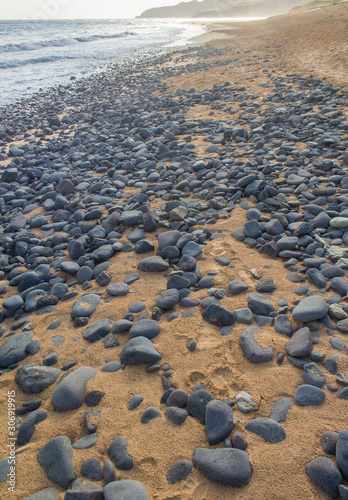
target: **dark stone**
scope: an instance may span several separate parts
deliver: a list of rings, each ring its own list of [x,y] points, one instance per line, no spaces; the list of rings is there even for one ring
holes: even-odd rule
[[[38,461],[45,471],[49,479],[66,489],[76,478],[73,467],[73,449],[70,440],[64,436],[58,436],[49,441],[38,453],[37,456]]]
[[[216,482],[235,487],[240,487],[245,486],[251,481],[252,471],[248,455],[245,451],[237,449],[230,448],[212,449],[196,448],[193,455],[193,462],[200,472],[209,479]]]
[[[216,326],[221,327],[227,326],[233,324],[235,319],[233,313],[224,307],[214,304],[210,304],[204,311],[202,315],[203,319],[207,322]]]
[[[135,365],[140,364],[155,363],[161,359],[161,355],[156,349],[150,339],[140,336],[132,339],[127,342],[122,350],[121,355],[121,360],[123,364],[128,365]]]
[[[41,422],[47,418],[47,412],[41,409],[37,409],[37,410],[30,412],[24,420],[21,425],[18,431],[17,438],[17,446],[21,446],[29,442],[35,431],[36,425]]]
[[[112,442],[108,449],[108,454],[111,460],[119,470],[131,470],[133,466],[133,460],[126,450],[127,446],[127,442],[123,436],[118,436]]]
[[[52,395],[52,402],[55,408],[59,411],[66,411],[79,408],[83,403],[84,393],[88,380],[96,375],[96,370],[93,368],[88,366],[84,366],[72,372],[59,382]]]
[[[261,363],[270,361],[273,357],[273,347],[264,348],[259,345],[254,338],[254,335],[258,333],[262,333],[262,330],[255,326],[251,326],[242,332],[239,339],[239,344],[244,354],[248,360],[252,363]]]
[[[104,500],[150,500],[144,487],[140,482],[133,480],[124,480],[124,479],[120,481],[115,481],[108,484],[106,486],[104,489]]]
[[[61,373],[61,370],[51,367],[35,365],[36,364],[26,364],[19,367],[16,373],[15,380],[18,386],[23,392],[28,393],[38,393],[43,391],[56,382],[56,381]]]
[[[273,419],[269,418],[261,417],[263,418],[256,418],[249,421],[245,424],[245,429],[258,435],[262,437],[266,442],[273,443],[277,443],[282,441],[286,439],[286,434],[285,430],[282,425]]]
[[[207,405],[210,401],[214,399],[211,393],[204,389],[200,389],[192,392],[187,401],[187,409],[190,415],[197,419],[200,423],[205,424],[206,410]]]
[[[166,477],[169,484],[173,485],[181,482],[185,480],[189,476],[193,469],[193,463],[187,460],[180,460],[174,464],[168,472]]]
[[[219,400],[212,400],[207,403],[206,410],[205,420],[207,440],[210,445],[214,445],[226,439],[232,431],[234,425],[233,420],[233,412],[231,407]]]
[[[308,463],[305,467],[306,474],[309,476],[310,480],[328,494],[334,498],[337,498],[339,489],[338,491],[339,486],[342,481],[342,477],[339,470],[336,466],[329,458],[320,456]]]

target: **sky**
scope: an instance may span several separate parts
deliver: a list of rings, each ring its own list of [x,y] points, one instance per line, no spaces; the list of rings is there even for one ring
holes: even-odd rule
[[[9,0],[0,0],[1,4],[0,11],[0,20],[13,19],[68,19],[123,18],[129,18],[136,17],[149,8],[170,5],[176,5],[181,0]]]

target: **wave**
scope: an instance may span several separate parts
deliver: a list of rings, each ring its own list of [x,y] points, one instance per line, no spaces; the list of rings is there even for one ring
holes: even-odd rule
[[[61,47],[66,46],[75,45],[79,43],[87,43],[94,42],[100,40],[112,39],[136,35],[137,33],[126,31],[124,32],[118,33],[110,35],[92,35],[84,37],[63,38],[59,39],[54,39],[46,41],[32,42],[25,42],[14,44],[12,43],[0,46],[0,53],[6,53],[39,50],[43,48],[56,47]]]
[[[6,62],[0,62],[0,69],[7,69],[20,67],[31,64],[38,64],[54,62],[59,60],[70,59],[80,59],[81,61],[81,56],[75,56],[77,57],[69,56],[48,56],[46,57],[42,57],[24,60],[14,60]]]

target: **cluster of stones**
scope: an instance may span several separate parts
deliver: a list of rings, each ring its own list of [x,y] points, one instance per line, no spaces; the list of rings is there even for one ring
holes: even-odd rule
[[[16,370],[15,381],[23,393],[38,394],[56,383],[51,399],[54,410],[61,412],[102,405],[103,391],[86,392],[87,382],[97,374],[95,368],[86,365],[74,369],[75,359],[59,368],[59,358],[54,351],[44,357],[41,365],[20,362],[40,351],[41,342],[35,339],[29,319],[32,314],[49,314],[80,294],[74,288],[79,284],[84,292],[71,307],[70,318],[62,318],[49,325],[55,331],[64,320],[84,329],[82,336],[89,344],[102,341],[106,349],[119,346],[118,334],[130,335],[117,361],[104,364],[102,371],[113,372],[144,363],[147,372],[160,370],[164,391],[159,404],[165,405],[164,415],[173,425],[181,425],[190,417],[204,425],[209,448],[197,447],[190,458],[176,462],[168,472],[167,481],[173,485],[187,478],[195,466],[206,478],[236,487],[246,486],[252,478],[246,434],[234,431],[233,404],[246,415],[258,410],[251,394],[241,390],[234,400],[219,401],[199,383],[189,393],[171,385],[172,372],[166,363],[160,365],[161,355],[153,340],[161,333],[160,318],[174,321],[184,307],[183,318],[199,310],[204,321],[221,329],[221,335],[228,335],[236,322],[247,326],[238,339],[240,348],[249,363],[269,363],[275,356],[273,347],[262,347],[257,340],[264,326],[290,338],[285,345],[286,358],[302,371],[303,383],[297,387],[295,394],[277,401],[269,417],[256,417],[245,422],[245,431],[261,436],[266,443],[277,443],[286,439],[286,431],[282,424],[292,406],[320,405],[326,399],[324,385],[341,399],[348,399],[348,379],[345,373],[337,373],[337,359],[347,361],[347,342],[335,333],[348,334],[348,308],[343,302],[348,290],[346,253],[348,220],[346,132],[348,127],[344,122],[342,94],[325,82],[303,77],[273,78],[274,91],[260,105],[257,94],[227,83],[202,92],[181,89],[171,94],[157,79],[209,67],[208,61],[184,67],[154,71],[143,63],[136,84],[132,78],[137,68],[91,77],[89,85],[58,89],[60,102],[45,108],[39,97],[32,99],[33,112],[27,116],[15,111],[13,121],[4,110],[4,125],[0,131],[1,146],[12,142],[20,127],[38,130],[22,147],[2,148],[0,161],[11,156],[10,166],[1,169],[1,193],[0,273],[7,281],[0,288],[2,295],[0,365],[3,371]],[[124,437],[117,435],[107,450],[109,458],[103,465],[92,456],[82,465],[80,480],[73,466],[74,449],[90,449],[98,442],[97,421],[103,410],[95,409],[85,412],[86,435],[73,444],[66,436],[55,436],[37,453],[37,459],[49,478],[67,491],[64,498],[148,499],[145,487],[134,480],[116,480],[115,470],[132,470],[133,462]],[[236,204],[246,209],[247,222],[230,235],[270,257],[284,258],[290,283],[300,284],[294,291],[301,298],[292,305],[281,299],[276,309],[270,298],[276,288],[272,279],[259,280],[253,291],[240,279],[231,279],[228,290],[214,288],[214,271],[204,276],[199,267],[204,247],[218,237],[230,238],[212,229],[218,220],[230,217]],[[143,273],[170,273],[166,289],[155,298],[151,318],[143,302],[135,302],[126,316],[112,324],[107,318],[88,324],[99,305],[129,294],[131,285],[143,277]],[[305,467],[310,478],[332,496],[345,494],[347,440],[343,430],[335,448],[337,467],[319,457]],[[18,429],[17,442],[20,446],[29,443],[40,423],[49,417],[38,399],[29,399],[16,413],[25,416]],[[124,253],[144,254],[135,273],[127,275],[124,283],[113,282],[108,267]],[[230,110],[232,120],[186,120],[185,111],[198,104],[208,104],[215,110]],[[312,349],[320,339],[314,334],[321,326],[327,328],[332,349],[340,352],[328,358]],[[225,296],[245,296],[245,307],[231,311],[221,304]],[[210,142],[205,159],[198,157],[191,139],[196,136]],[[147,407],[140,418],[143,425],[163,415],[159,408]],[[58,490],[50,488],[28,497],[32,500],[58,498]],[[210,57],[221,53],[211,49],[191,49],[187,54]],[[129,412],[138,408],[145,399],[140,394],[128,401]],[[327,384],[324,370],[336,376],[343,389]],[[123,93],[114,96],[115,79],[122,81]],[[201,300],[193,298],[195,290],[207,290],[207,296]],[[0,460],[0,478],[6,477],[6,459]],[[151,210],[151,201],[162,199],[161,209]],[[215,259],[223,268],[231,263],[227,257]],[[189,351],[194,351],[198,343],[193,339],[186,344]],[[74,110],[58,118],[59,113],[73,104]],[[157,232],[156,246],[146,234]],[[278,353],[276,362],[283,363],[285,353]],[[127,188],[137,188],[136,194],[126,195]],[[105,481],[103,490],[91,481]],[[64,337],[55,336],[56,344],[64,342]],[[42,140],[57,133],[46,145]],[[308,144],[306,150],[296,145],[301,142]]]

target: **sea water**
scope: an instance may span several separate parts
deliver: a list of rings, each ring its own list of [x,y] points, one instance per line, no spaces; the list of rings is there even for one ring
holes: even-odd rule
[[[114,20],[55,20],[21,21],[0,21],[0,106],[8,105],[47,87],[68,83],[71,79],[85,77],[104,68],[111,63],[120,63],[126,59],[134,58],[164,46],[183,45],[187,43],[188,39],[203,32],[199,26],[182,23],[178,20],[152,19],[118,19]]]

